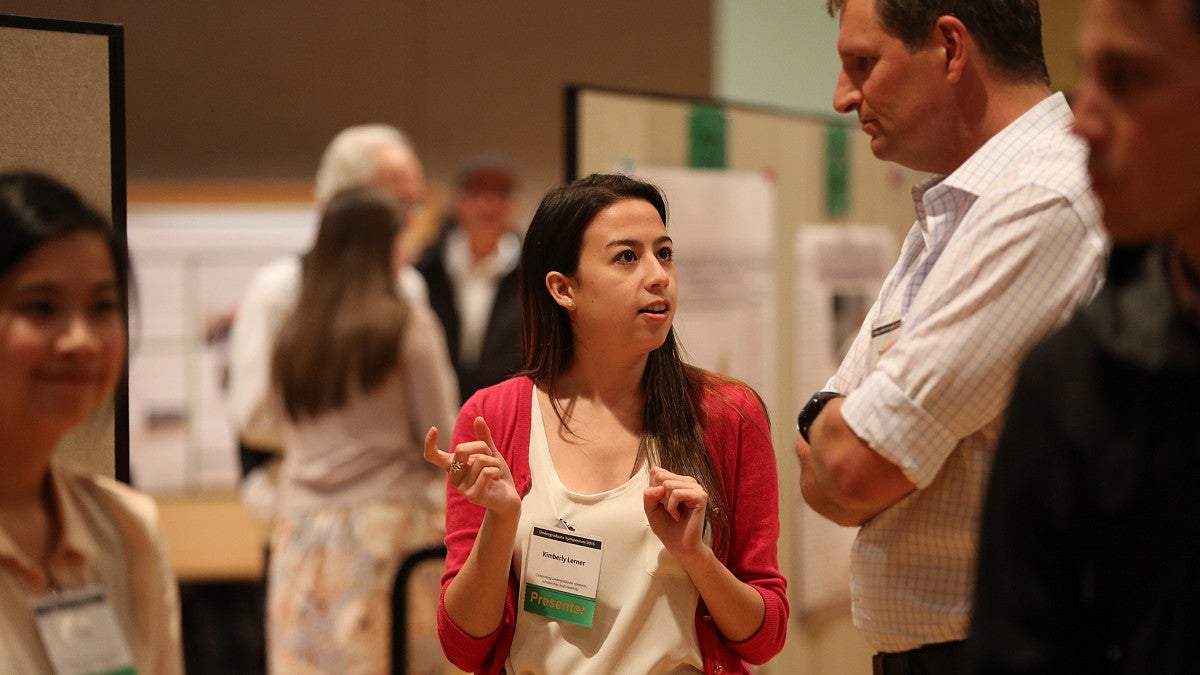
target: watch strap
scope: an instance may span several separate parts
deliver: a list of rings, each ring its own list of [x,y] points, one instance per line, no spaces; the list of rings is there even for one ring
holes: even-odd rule
[[[819,414],[830,400],[844,396],[840,393],[831,391],[819,391],[814,394],[804,406],[799,413],[797,420],[797,429],[806,442],[810,442],[809,437],[809,429]]]

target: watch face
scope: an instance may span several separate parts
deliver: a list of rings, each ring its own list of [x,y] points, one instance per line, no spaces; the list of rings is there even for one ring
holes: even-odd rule
[[[825,391],[815,393],[798,415],[797,424],[797,429],[807,443],[809,439],[808,433],[811,426],[814,421],[829,400],[842,396],[841,394],[835,392]]]

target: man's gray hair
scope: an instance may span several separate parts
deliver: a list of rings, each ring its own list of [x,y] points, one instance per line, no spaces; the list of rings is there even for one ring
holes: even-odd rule
[[[379,148],[390,146],[396,146],[409,153],[416,154],[406,136],[396,128],[386,124],[365,124],[348,127],[337,134],[329,144],[323,154],[315,179],[315,200],[318,208],[323,208],[332,196],[343,189],[371,184],[375,179],[377,167],[375,154]]]

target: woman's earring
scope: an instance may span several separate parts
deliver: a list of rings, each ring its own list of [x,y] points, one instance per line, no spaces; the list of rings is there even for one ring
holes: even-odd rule
[[[565,301],[568,309],[573,309],[575,305],[574,300],[569,298]]]

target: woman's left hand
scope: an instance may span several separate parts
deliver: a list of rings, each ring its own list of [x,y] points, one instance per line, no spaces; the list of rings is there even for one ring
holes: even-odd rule
[[[650,485],[644,490],[644,506],[651,529],[671,554],[682,559],[708,548],[703,540],[708,495],[695,478],[676,474],[660,467],[653,467],[650,473]]]

